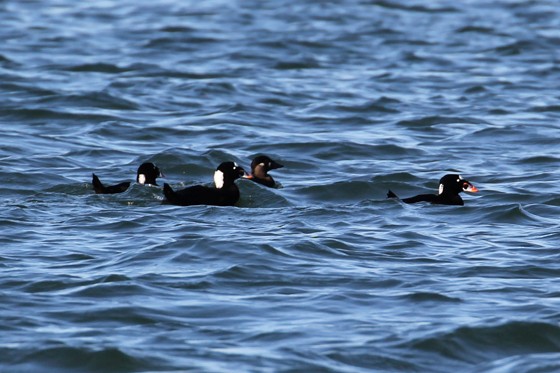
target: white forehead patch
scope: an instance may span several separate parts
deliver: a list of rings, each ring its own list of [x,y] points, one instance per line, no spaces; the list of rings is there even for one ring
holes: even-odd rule
[[[216,170],[214,174],[214,181],[216,188],[220,189],[221,188],[223,187],[224,183],[224,175],[222,171]]]
[[[235,166],[237,169],[238,165],[235,161],[233,164],[234,164],[234,168]]]
[[[460,175],[459,174],[457,182],[461,182],[459,181],[463,180],[463,177]]]
[[[443,194],[444,189],[444,185],[442,184],[439,185],[439,189],[438,193],[440,194]]]
[[[138,177],[138,183],[143,184],[145,184],[146,180],[146,176],[143,174],[139,174]]]

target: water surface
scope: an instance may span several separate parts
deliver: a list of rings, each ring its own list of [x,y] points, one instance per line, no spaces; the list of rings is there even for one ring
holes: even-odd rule
[[[560,9],[555,1],[361,1],[106,1],[87,3],[61,1],[4,1],[0,6],[2,20],[0,58],[0,164],[3,175],[0,221],[0,370],[10,372],[232,372],[362,372],[381,371],[554,372],[560,370],[559,160]],[[214,167],[228,159],[247,167],[254,156],[265,153],[286,166],[272,173],[283,187],[271,190],[243,179],[238,182],[242,196],[236,207],[179,207],[162,204],[161,188],[135,185],[120,195],[94,195],[91,184],[92,171],[108,183],[133,180],[139,163],[155,161],[175,188],[212,181]],[[389,187],[402,196],[436,191],[439,178],[447,173],[461,173],[481,190],[475,195],[464,195],[465,207],[406,205],[384,198]]]

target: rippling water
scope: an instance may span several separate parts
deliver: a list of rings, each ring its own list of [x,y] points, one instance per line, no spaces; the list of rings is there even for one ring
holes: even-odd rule
[[[0,55],[0,163],[3,175],[0,221],[0,370],[8,372],[155,372],[159,371],[250,372],[359,372],[384,371],[560,372],[560,235],[559,231],[560,11],[557,1],[407,1],[403,0],[281,1],[7,1],[1,2]],[[245,180],[238,181],[242,196],[236,207],[180,207],[163,205],[161,188],[135,185],[122,195],[93,195],[90,173],[94,172],[108,183],[133,180],[139,163],[155,161],[174,187],[211,182],[215,165],[227,159],[248,167],[253,156],[266,153],[286,166],[272,173],[283,187],[271,190]],[[465,207],[406,205],[384,198],[388,188],[403,196],[436,191],[438,178],[451,171],[460,173],[480,189],[480,193],[464,196]]]

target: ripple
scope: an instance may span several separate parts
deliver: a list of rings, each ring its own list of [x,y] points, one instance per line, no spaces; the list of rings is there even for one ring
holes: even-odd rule
[[[465,26],[457,29],[456,32],[461,33],[472,33],[491,34],[495,34],[495,30],[493,28],[481,26],[472,26],[468,25],[470,26]]]
[[[301,58],[303,59],[298,59],[291,61],[282,61],[275,64],[273,68],[280,70],[291,70],[312,69],[316,69],[321,67],[318,61],[312,58]]]
[[[419,292],[415,293],[406,295],[406,297],[415,302],[449,302],[453,303],[462,302],[462,300],[454,297],[450,297],[442,294],[437,293],[425,292]]]
[[[0,104],[0,160],[4,205],[0,212],[0,290],[3,316],[0,371],[48,371],[231,371],[232,366],[241,371],[491,371],[558,370],[559,340],[557,298],[559,224],[558,69],[554,61],[560,7],[541,2],[426,2],[401,0],[322,2],[226,2],[80,2],[58,0],[53,6],[37,2],[2,2],[0,86],[6,97]],[[178,187],[211,182],[216,165],[228,159],[248,168],[253,156],[265,153],[286,166],[271,173],[282,187],[270,189],[244,179],[237,182],[242,196],[237,207],[163,205],[161,188],[136,185],[119,195],[95,195],[90,184],[92,171],[108,182],[133,181],[139,163],[151,160],[164,170],[166,182]],[[450,171],[460,172],[480,187],[480,194],[465,196],[466,206],[405,205],[385,198],[388,188],[404,196],[437,191],[438,178]]]
[[[386,97],[382,97],[376,100],[359,105],[351,104],[342,104],[336,105],[322,106],[313,111],[321,112],[327,110],[331,111],[338,113],[342,112],[357,113],[372,113],[370,112],[393,114],[401,111],[392,107],[401,103],[399,100],[393,99]]]
[[[415,371],[419,369],[419,366],[411,362],[401,359],[395,358],[389,355],[385,355],[378,353],[361,353],[357,352],[341,353],[334,352],[327,355],[328,357],[336,362],[342,363],[348,366],[363,369],[380,369],[390,371]]]
[[[535,49],[535,45],[533,42],[524,40],[526,41],[517,41],[499,46],[493,49],[497,54],[504,56],[516,56]]]
[[[507,371],[552,373],[560,370],[560,353],[549,352],[551,353],[525,354],[521,356],[511,356],[500,359],[484,364],[478,364],[477,369],[491,373],[495,373]]]
[[[560,343],[560,328],[556,325],[539,322],[512,321],[507,323],[493,326],[467,327],[461,327],[450,332],[424,339],[415,341],[410,344],[413,348],[432,352],[445,358],[451,358],[475,364],[518,355],[526,355],[544,353],[557,353]]]
[[[15,358],[11,349],[7,348],[2,348],[2,354],[5,358],[3,364],[9,364],[10,368],[13,372],[32,370],[51,370],[61,372],[72,372],[85,370],[90,371],[104,371],[125,372],[152,367],[155,370],[157,365],[143,358],[137,358],[124,352],[117,348],[107,348],[96,350],[66,346],[62,343],[57,346],[53,346],[48,348],[29,350],[25,355],[20,358]]]
[[[517,224],[532,224],[546,222],[547,219],[534,214],[527,211],[523,206],[519,204],[507,206],[501,206],[492,210],[495,210],[486,215],[485,219],[498,223]]]
[[[122,68],[116,65],[107,63],[97,62],[99,63],[93,63],[81,64],[73,66],[68,68],[69,71],[78,72],[92,72],[112,74],[117,74],[122,73],[128,71],[128,69]]]
[[[65,110],[60,110],[24,108],[3,109],[2,114],[6,117],[12,120],[19,120],[26,121],[24,120],[37,121],[51,120],[72,121],[106,121],[119,119],[118,117],[111,115],[95,113],[91,113],[69,112]]]
[[[546,105],[544,106],[538,106],[533,108],[532,111],[537,112],[560,112],[560,105]]]
[[[397,1],[390,1],[376,0],[372,3],[377,6],[390,9],[402,10],[407,11],[425,13],[442,13],[457,12],[458,10],[457,8],[444,6],[438,7],[437,6],[431,7],[420,5],[415,4],[411,5],[405,5]]]
[[[405,120],[397,122],[397,124],[403,126],[413,128],[429,128],[433,127],[437,125],[448,124],[462,123],[467,124],[485,124],[486,122],[482,120],[476,118],[464,117],[457,117],[435,116],[428,116],[420,118],[409,120]]]

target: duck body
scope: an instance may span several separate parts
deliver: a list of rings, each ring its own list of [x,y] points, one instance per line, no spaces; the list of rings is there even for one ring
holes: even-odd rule
[[[251,164],[251,174],[245,177],[259,184],[272,188],[277,187],[277,184],[273,178],[273,177],[268,174],[269,171],[280,168],[284,167],[283,165],[273,160],[270,157],[263,155],[254,158]]]
[[[448,195],[426,194],[422,194],[412,197],[400,199],[400,198],[390,190],[387,194],[388,198],[399,198],[401,201],[408,204],[412,204],[420,202],[427,202],[432,204],[453,205],[464,205],[463,199],[458,195]]]
[[[174,191],[169,184],[165,183],[163,191],[166,199],[168,203],[181,206],[202,205],[229,206],[235,205],[240,197],[240,193],[238,187],[234,184],[226,188],[217,189],[217,188],[200,185],[191,186],[181,190]]]
[[[142,185],[157,185],[156,180],[159,177],[163,177],[163,175],[157,166],[152,163],[148,162],[140,165],[137,171],[136,182]],[[106,187],[100,180],[98,176],[93,173],[92,176],[92,182],[93,188],[96,194],[113,194],[125,192],[130,186],[131,182],[124,182]]]
[[[412,197],[400,199],[395,193],[389,190],[387,194],[387,198],[399,198],[403,203],[411,204],[421,202],[427,202],[432,204],[449,205],[458,205],[463,206],[464,202],[459,193],[463,192],[478,192],[478,189],[472,184],[457,174],[448,174],[440,179],[438,194],[422,194]]]
[[[109,186],[105,186],[100,180],[94,172],[92,175],[92,182],[94,190],[96,194],[113,194],[125,192],[129,187],[131,183],[129,182],[124,182],[117,184]]]
[[[191,186],[181,190],[176,191],[167,183],[164,184],[163,192],[167,203],[180,206],[203,205],[228,206],[232,206],[236,204],[240,197],[240,192],[234,181],[246,174],[244,170],[233,162],[224,162],[219,165],[214,174],[215,187],[200,185]]]

